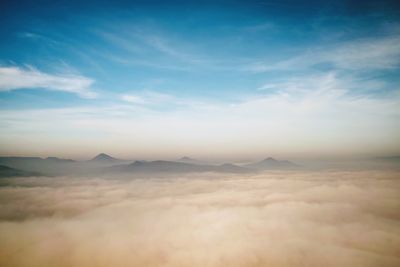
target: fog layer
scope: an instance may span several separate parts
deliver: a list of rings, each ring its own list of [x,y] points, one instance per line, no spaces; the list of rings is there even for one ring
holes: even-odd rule
[[[400,266],[400,176],[398,172],[369,171],[337,172],[281,172],[277,171],[260,174],[194,174],[163,178],[119,179],[52,177],[0,179],[0,266],[28,266],[32,267],[61,266],[161,266],[165,267],[182,266],[255,266],[317,266],[363,266]]]

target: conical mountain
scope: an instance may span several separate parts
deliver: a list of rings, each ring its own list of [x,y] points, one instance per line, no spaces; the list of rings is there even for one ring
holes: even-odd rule
[[[101,153],[99,154],[89,161],[94,162],[112,162],[119,161],[119,159],[117,159],[111,156],[104,153]]]

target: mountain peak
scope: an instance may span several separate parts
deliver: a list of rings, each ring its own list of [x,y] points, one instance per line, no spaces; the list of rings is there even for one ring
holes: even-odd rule
[[[116,161],[117,159],[110,156],[104,153],[101,153],[99,154],[92,159],[91,161]]]

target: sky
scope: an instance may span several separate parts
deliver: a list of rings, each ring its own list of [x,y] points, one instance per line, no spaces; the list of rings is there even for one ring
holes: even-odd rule
[[[51,156],[85,159],[103,151],[119,158],[139,159],[176,158],[184,155],[196,158],[248,160],[270,156],[281,158],[357,158],[400,155],[400,5],[393,1],[316,1],[287,1],[18,1],[0,1],[0,155]]]

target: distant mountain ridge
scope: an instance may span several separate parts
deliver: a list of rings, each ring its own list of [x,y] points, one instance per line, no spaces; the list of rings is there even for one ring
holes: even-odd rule
[[[0,178],[11,177],[20,177],[39,176],[43,176],[43,174],[36,172],[31,172],[17,169],[6,166],[0,165]]]
[[[175,161],[160,160],[150,161],[136,161],[132,163],[132,161],[115,158],[104,153],[100,153],[90,160],[84,161],[77,161],[70,159],[65,159],[54,157],[48,157],[44,159],[39,157],[0,157],[0,165],[15,169],[15,171],[8,170],[10,174],[20,172],[22,176],[24,172],[42,173],[46,175],[65,175],[72,174],[97,175],[103,173],[176,173],[203,172],[213,172],[244,173],[257,171],[276,170],[290,170],[299,168],[300,166],[292,162],[285,160],[277,160],[270,157],[258,162],[241,165],[237,165],[229,163],[221,164],[211,164],[204,162],[185,156]]]
[[[155,160],[157,161],[136,161],[133,163],[127,165],[123,165],[113,166],[106,168],[105,171],[112,172],[124,172],[153,173],[171,173],[200,172],[249,172],[249,169],[231,164],[215,165],[203,165],[188,163],[173,161]]]
[[[17,157],[14,156],[10,157],[0,157],[0,165],[6,166],[12,168],[23,171],[30,172],[36,172],[50,175],[54,175],[61,174],[67,172],[63,170],[72,169],[72,167],[78,164],[76,161],[69,159],[63,159],[55,157],[42,158],[38,157]]]
[[[194,164],[203,165],[207,165],[207,162],[195,159],[192,158],[187,156],[184,156],[176,160],[176,162],[190,163]]]
[[[19,162],[26,161],[49,161],[66,162],[75,162],[75,160],[69,159],[65,159],[51,156],[46,158],[36,157],[25,157],[11,156],[9,157],[0,157],[0,162],[15,161],[21,161]]]

